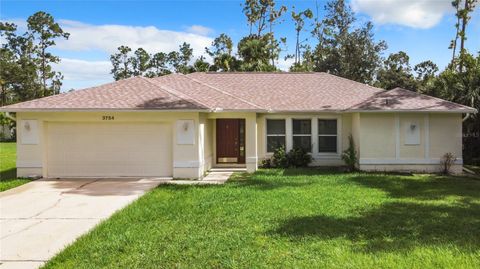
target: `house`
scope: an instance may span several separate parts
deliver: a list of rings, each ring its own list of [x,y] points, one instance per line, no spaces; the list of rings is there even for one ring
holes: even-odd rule
[[[135,77],[99,86],[2,107],[1,111],[16,112],[17,126],[17,172],[19,176],[38,175],[51,178],[76,177],[146,177],[168,176],[179,178],[200,178],[212,167],[245,167],[249,173],[255,171],[261,160],[270,156],[276,147],[283,144],[287,150],[298,146],[307,148],[313,157],[313,165],[342,166],[341,154],[348,146],[348,135],[352,135],[359,153],[359,165],[361,170],[403,170],[429,172],[439,171],[441,157],[449,151],[458,157],[452,170],[459,172],[462,167],[462,114],[477,112],[473,108],[398,88],[387,91],[325,73],[193,73],[187,75],[173,74],[156,78]]]

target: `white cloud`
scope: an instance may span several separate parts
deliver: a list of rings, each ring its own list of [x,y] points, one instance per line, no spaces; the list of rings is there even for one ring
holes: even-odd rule
[[[56,64],[55,69],[63,73],[65,78],[65,79],[74,80],[82,80],[103,79],[106,77],[111,77],[110,72],[112,67],[110,61],[87,61],[78,59],[62,58],[60,63]]]
[[[277,68],[278,68],[283,71],[289,71],[289,69],[293,64],[295,60],[293,58],[283,59],[285,58],[280,58],[276,63]]]
[[[364,13],[372,17],[375,22],[381,24],[397,24],[417,28],[427,29],[432,27],[439,23],[443,16],[447,13],[453,11],[450,0],[352,0],[351,3],[354,11]]]
[[[141,47],[150,52],[169,52],[175,50],[184,42],[189,43],[193,49],[195,56],[203,55],[205,47],[211,45],[212,39],[201,34],[165,30],[159,29],[153,26],[104,25],[98,25],[86,24],[78,21],[60,20],[60,24],[65,31],[70,33],[69,40],[60,40],[56,43],[58,49],[73,51],[99,50],[104,51],[110,54],[115,52],[119,46],[126,45],[134,49]],[[196,26],[198,31],[201,26]]]
[[[64,76],[63,84],[63,89],[68,89],[75,88],[75,89],[93,86],[108,82],[113,80],[112,75],[109,73],[112,67],[110,61],[89,61],[77,59],[66,58],[62,58],[60,63],[56,64],[53,68],[57,71],[60,71]]]
[[[204,36],[206,36],[214,32],[213,29],[204,26],[198,25],[193,25],[186,28],[186,30],[187,32]]]

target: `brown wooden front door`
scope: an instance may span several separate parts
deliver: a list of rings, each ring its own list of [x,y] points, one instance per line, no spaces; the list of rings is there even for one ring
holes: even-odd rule
[[[217,119],[216,124],[216,143],[217,159],[217,163],[245,163],[245,119]]]

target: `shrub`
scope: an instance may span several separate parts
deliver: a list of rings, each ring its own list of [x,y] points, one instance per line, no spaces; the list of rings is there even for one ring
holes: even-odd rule
[[[272,167],[288,168],[289,164],[287,157],[286,151],[284,146],[283,146],[276,148],[272,157],[271,162]]]
[[[342,159],[345,163],[350,171],[354,171],[357,169],[358,159],[357,153],[352,135],[350,134],[348,138],[349,140],[349,146],[342,154]]]
[[[287,153],[283,146],[275,149],[274,153],[271,159],[264,160],[261,164],[263,168],[270,168],[274,167],[278,168],[301,167],[307,167],[311,163],[312,159],[311,155],[305,150],[301,148],[295,148],[291,150]]]
[[[291,150],[290,150],[287,155],[288,165],[290,167],[306,167],[311,163],[312,159],[312,157],[305,149],[301,148],[295,148]]]
[[[261,168],[272,168],[272,163],[270,158],[266,158],[268,159],[263,159],[260,165]]]
[[[453,154],[449,152],[444,154],[440,163],[442,168],[442,173],[445,174],[450,174],[451,172],[451,167],[455,162],[457,158]]]

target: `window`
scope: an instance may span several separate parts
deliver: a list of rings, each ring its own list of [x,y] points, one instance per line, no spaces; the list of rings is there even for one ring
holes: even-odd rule
[[[306,150],[307,152],[311,152],[311,121],[310,119],[306,119],[298,120],[294,119],[293,122],[293,148],[302,148]]]
[[[283,119],[274,119],[276,120],[271,119],[267,119],[267,152],[273,152],[278,148],[282,146],[285,147],[286,141],[286,133],[285,120]]]
[[[337,119],[318,119],[318,133],[319,137],[318,141],[319,147],[319,153],[337,153]]]

